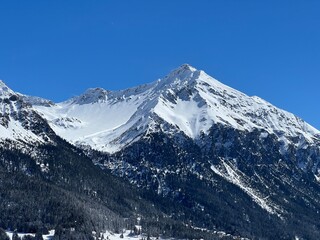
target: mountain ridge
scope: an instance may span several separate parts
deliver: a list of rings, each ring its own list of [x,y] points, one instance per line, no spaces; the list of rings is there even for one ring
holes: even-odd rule
[[[14,101],[19,99],[30,105],[33,109],[46,119],[53,130],[61,137],[74,144],[89,146],[96,150],[113,153],[122,149],[146,134],[161,128],[169,133],[182,132],[188,137],[196,139],[202,134],[207,134],[214,123],[221,123],[245,131],[251,131],[256,128],[265,130],[267,134],[276,134],[286,149],[290,138],[302,136],[307,142],[312,143],[319,141],[320,132],[316,129],[301,119],[286,111],[278,108],[257,96],[249,96],[222,83],[188,64],[183,64],[160,80],[123,90],[115,91],[106,90],[101,88],[90,88],[80,95],[59,103],[37,97],[29,96],[14,92],[2,80],[0,85],[2,98],[14,98],[5,101],[14,106]]]
[[[266,129],[269,134],[286,135],[291,138],[302,134],[308,141],[312,142],[315,135],[319,134],[318,130],[292,114],[278,108],[256,96],[251,97],[219,82],[202,71],[197,70],[189,65],[185,64],[172,71],[162,79],[151,83],[119,91],[111,91],[100,88],[89,89],[82,95],[54,105],[50,109],[46,106],[35,106],[36,110],[40,112],[51,123],[51,127],[62,137],[74,143],[87,144],[97,150],[115,152],[130,143],[133,139],[121,139],[122,135],[134,127],[139,130],[143,128],[146,132],[148,127],[152,132],[152,126],[157,125],[157,120],[151,121],[155,114],[168,124],[173,126],[177,125],[178,129],[171,128],[175,131],[181,131],[191,138],[197,138],[201,132],[206,133],[214,123],[220,122],[242,130],[250,131],[254,128]],[[88,114],[96,114],[98,121],[92,122],[81,113],[77,113],[75,109]],[[87,132],[83,130],[86,124],[105,126],[92,129]],[[63,126],[62,122],[64,118],[75,119],[74,125],[71,120]],[[67,133],[66,125],[72,125],[71,134]],[[114,124],[105,124],[103,119],[107,119]],[[96,143],[90,140],[94,136]],[[62,129],[55,123],[62,124]],[[107,147],[114,144],[115,148]],[[119,138],[121,142],[115,143]],[[90,108],[95,109],[90,113]],[[263,116],[269,116],[268,120]],[[107,145],[102,144],[107,141]],[[126,143],[122,145],[121,141]]]

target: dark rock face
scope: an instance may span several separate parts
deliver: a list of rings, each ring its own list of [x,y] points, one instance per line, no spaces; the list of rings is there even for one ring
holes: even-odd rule
[[[113,155],[107,155],[91,152],[91,158],[95,160],[97,164],[109,169],[116,175],[126,179],[136,186],[156,193],[166,199],[170,198],[179,203],[180,208],[173,210],[175,218],[200,228],[215,230],[221,229],[227,232],[251,238],[253,237],[285,239],[291,239],[296,236],[308,239],[316,239],[320,237],[319,233],[320,225],[318,221],[320,208],[320,186],[316,178],[319,166],[320,154],[318,145],[301,145],[306,140],[301,137],[294,138],[288,146],[284,146],[277,136],[257,129],[251,132],[241,131],[219,124],[215,124],[208,135],[203,135],[194,142],[182,133],[171,136],[161,132],[147,135],[127,148]]]
[[[10,120],[18,122],[26,131],[30,131],[36,135],[42,138],[43,140],[48,141],[52,138],[53,141],[56,137],[56,135],[49,125],[47,121],[40,116],[37,112],[33,110],[31,105],[23,100],[16,95],[13,95],[9,98],[0,99],[0,103],[3,111],[0,115],[0,124],[8,129]]]

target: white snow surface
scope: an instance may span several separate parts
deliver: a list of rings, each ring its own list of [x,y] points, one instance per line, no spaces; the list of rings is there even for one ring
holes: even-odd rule
[[[37,142],[40,143],[44,143],[44,139],[30,131],[25,129],[21,124],[19,121],[16,121],[12,119],[10,119],[8,126],[8,128],[4,127],[5,126],[0,125],[0,139],[20,140],[24,141],[22,142],[33,143]]]
[[[38,136],[31,131],[22,126],[21,122],[13,117],[14,116],[20,115],[21,111],[34,111],[32,107],[30,106],[21,107],[17,102],[18,101],[13,101],[9,100],[10,97],[15,96],[21,96],[17,93],[16,93],[9,88],[0,80],[0,139],[3,140],[8,139],[16,141],[22,141],[28,143],[43,143],[44,141],[43,137]]]
[[[0,81],[0,98],[4,98],[9,97],[14,94],[14,90],[13,92],[1,79]]]
[[[53,238],[55,231],[56,230],[50,230],[48,234],[42,235],[44,240],[51,240]],[[25,236],[30,236],[34,237],[35,235],[36,234],[28,233],[18,233],[18,235],[21,239],[22,238]],[[7,236],[8,235],[10,240],[12,240],[13,234],[13,232],[11,231],[6,231]]]
[[[316,135],[320,132],[299,118],[292,114],[276,107],[258,97],[251,97],[225,85],[201,71],[197,70],[189,65],[184,64],[162,79],[152,83],[120,91],[109,91],[99,88],[88,89],[84,94],[61,103],[49,105],[34,105],[35,109],[43,115],[56,133],[73,144],[88,145],[97,150],[113,153],[141,138],[147,132],[157,131],[159,129],[173,133],[181,131],[191,138],[196,139],[202,133],[206,134],[214,123],[220,123],[244,131],[251,131],[256,128],[261,129],[270,134],[274,133],[286,143],[288,138],[298,136],[303,136],[307,142],[313,143]],[[170,129],[166,127],[169,123]]]

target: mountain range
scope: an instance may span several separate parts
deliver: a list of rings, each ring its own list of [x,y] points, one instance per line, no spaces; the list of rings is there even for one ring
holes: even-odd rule
[[[320,239],[320,212],[320,132],[294,114],[287,112],[256,96],[248,96],[222,83],[188,64],[184,64],[158,81],[120,91],[110,91],[100,88],[89,89],[81,95],[60,103],[15,92],[0,81],[0,195],[3,200],[0,204],[0,227],[13,230],[38,232],[56,228],[56,239],[92,239],[92,231],[101,232],[107,230],[117,232],[124,228],[133,230],[135,225],[141,225],[145,236],[157,236],[190,239]]]

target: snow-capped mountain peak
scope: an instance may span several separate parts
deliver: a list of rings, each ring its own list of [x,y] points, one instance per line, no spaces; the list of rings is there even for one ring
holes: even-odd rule
[[[10,89],[1,79],[0,81],[0,97],[4,98],[9,97],[15,94],[15,92]]]
[[[279,137],[291,137],[302,136],[312,143],[314,135],[319,134],[319,131],[292,114],[278,108],[258,97],[251,97],[234,89],[227,86],[206,74],[205,72],[196,70],[190,71],[187,70],[187,75],[183,74],[169,75],[178,82],[177,86],[168,88],[167,94],[163,94],[162,101],[159,102],[155,108],[157,115],[169,123],[176,126],[191,138],[196,138],[202,133],[207,133],[213,125],[219,123],[237,129],[244,131],[252,131],[255,129],[261,129],[271,134],[275,134]],[[181,73],[180,68],[175,73]]]
[[[184,64],[170,72],[168,76],[169,76],[184,78],[184,76],[187,77],[198,70],[192,66],[188,64]]]
[[[187,64],[182,65],[176,69],[172,70],[169,74],[162,79],[157,82],[155,88],[155,90],[159,91],[170,88],[180,88],[193,83],[200,71],[199,71],[195,68]]]
[[[120,91],[108,91],[101,88],[88,89],[84,94],[54,106],[34,106],[49,122],[58,135],[73,143],[89,145],[95,149],[108,152],[114,152],[119,150],[144,136],[146,133],[155,132],[160,130],[169,134],[182,133],[192,139],[196,139],[202,134],[208,134],[215,124],[221,124],[242,131],[251,131],[259,129],[267,134],[275,134],[282,142],[287,143],[289,138],[300,136],[308,142],[313,142],[314,136],[320,132],[292,114],[277,108],[271,104],[257,97],[251,97],[232,88],[227,86],[208,75],[203,70],[198,70],[188,64],[184,64],[160,80],[151,83]]]
[[[82,105],[83,104],[89,104],[106,101],[108,97],[107,96],[110,91],[108,91],[102,88],[89,88],[81,95],[77,97],[72,98],[71,101],[73,103]]]
[[[5,87],[6,87],[6,84],[2,81],[4,80],[0,80],[0,88]]]

